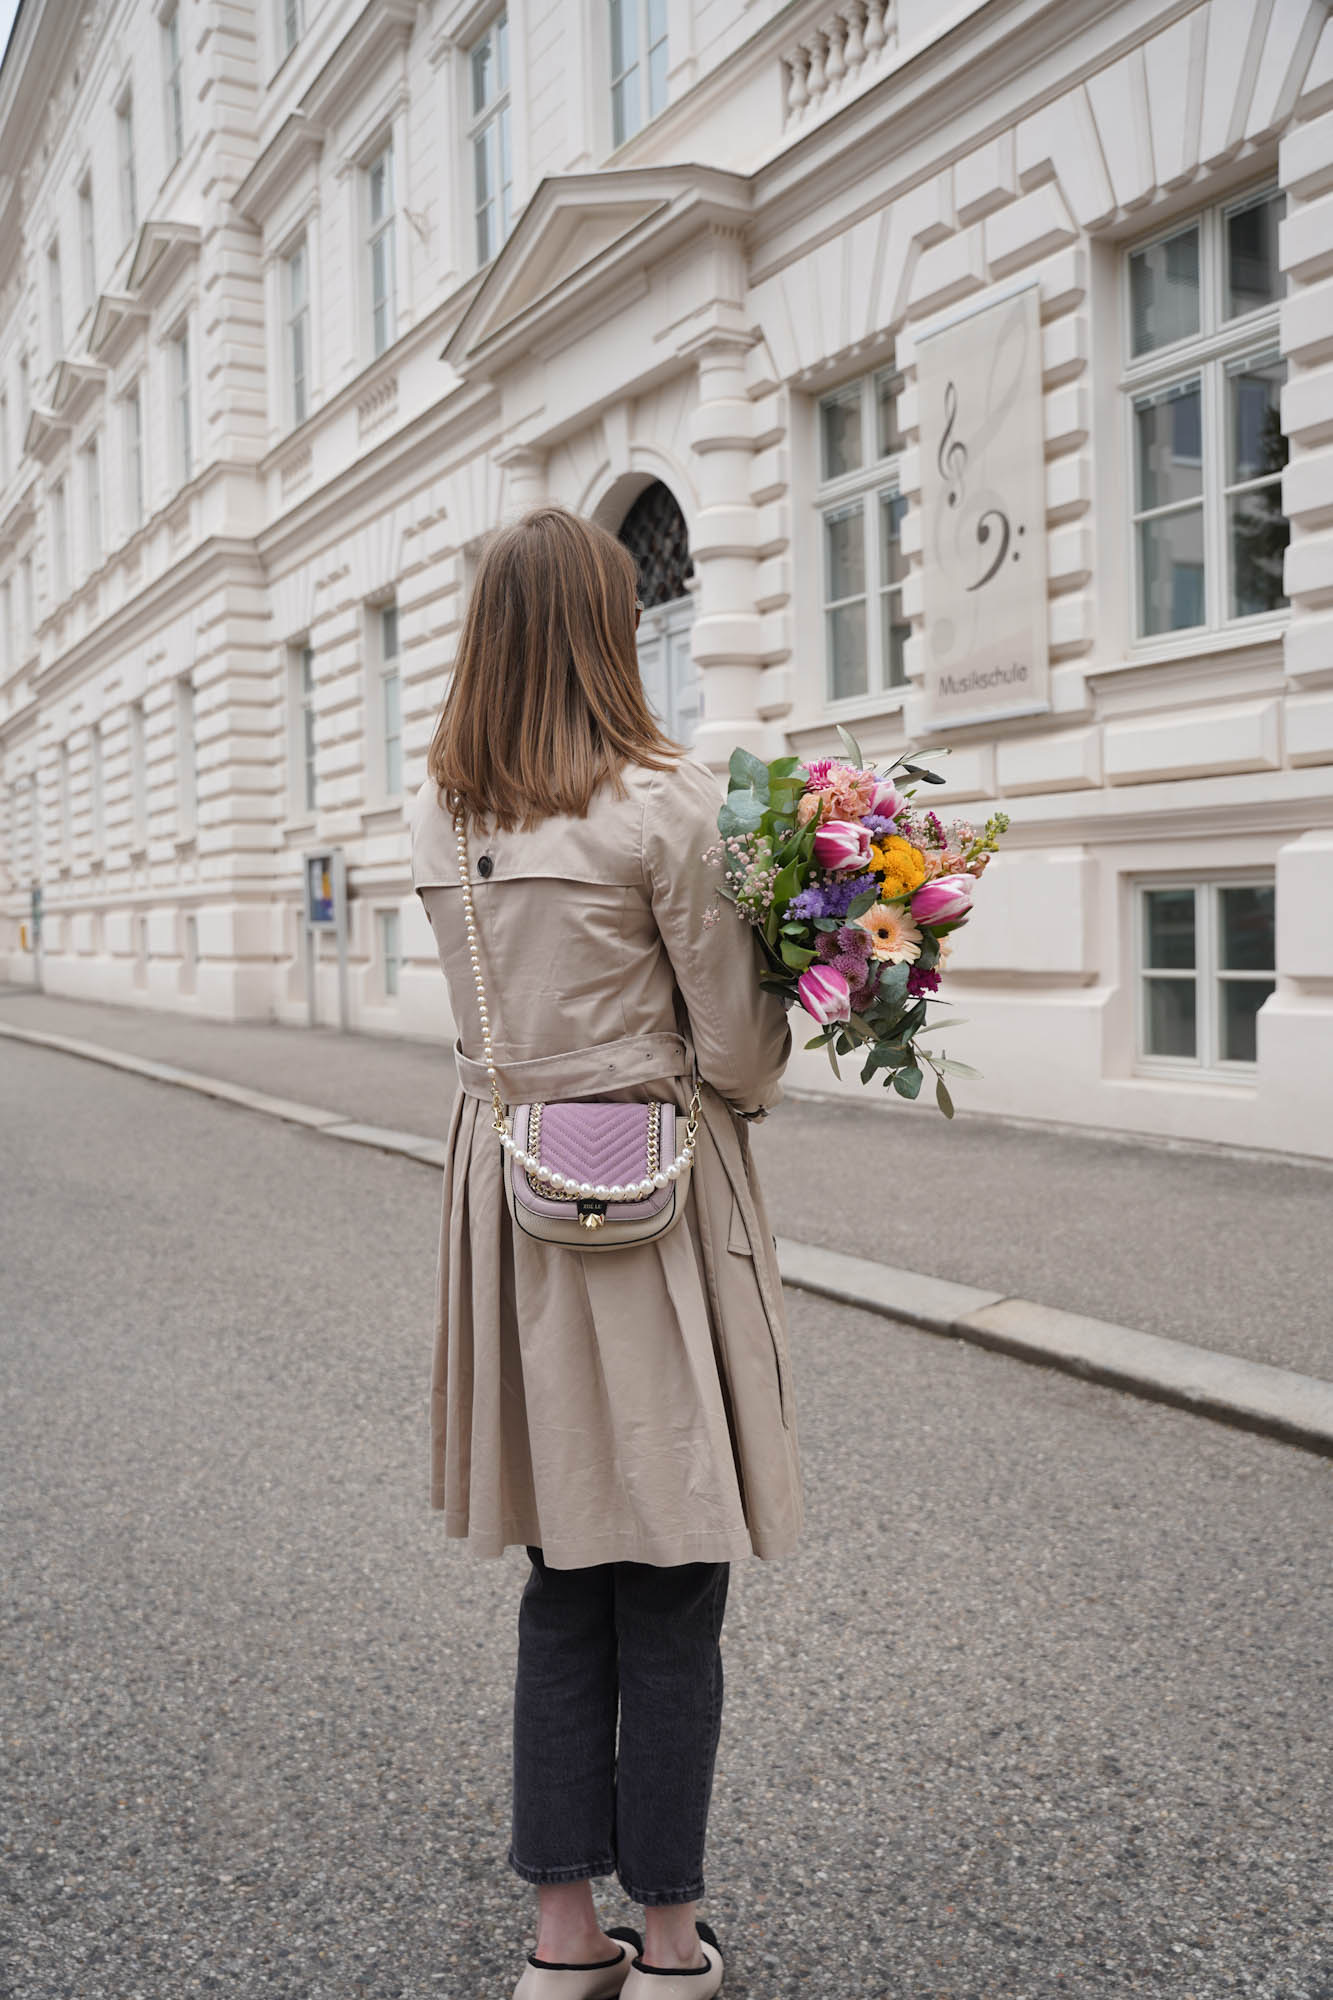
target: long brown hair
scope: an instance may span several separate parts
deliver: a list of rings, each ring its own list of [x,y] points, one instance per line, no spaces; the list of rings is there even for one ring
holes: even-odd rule
[[[471,817],[490,817],[500,829],[531,828],[552,814],[585,815],[594,790],[607,781],[623,797],[622,767],[628,762],[666,770],[683,751],[661,731],[646,702],[638,670],[635,635],[636,573],[632,557],[611,534],[559,506],[545,505],[490,536],[482,553],[464,623],[450,687],[429,750],[428,769],[451,811],[461,805]]]

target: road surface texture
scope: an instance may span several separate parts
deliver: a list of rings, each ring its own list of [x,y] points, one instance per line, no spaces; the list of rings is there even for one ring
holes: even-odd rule
[[[1333,1380],[1333,1316],[1327,1303],[1326,1242],[1333,1197],[1333,1162],[1323,1165],[1209,1149],[1175,1149],[961,1114],[952,1126],[932,1110],[790,1098],[754,1135],[778,1234]],[[440,1139],[446,1130],[455,1084],[450,1047],[425,1043],[256,1024],[220,1024],[163,1012],[99,1006],[0,988],[0,1021],[95,1042],[341,1112],[351,1118]],[[882,1163],[886,1189],[877,1199],[857,1199],[867,1159]],[[892,1198],[910,1148],[910,1208]]]
[[[523,1552],[483,1564],[446,1539],[425,1506],[425,1407],[439,1181],[425,1169],[47,1051],[0,1043],[0,1254],[4,1803],[0,1990],[21,2000],[253,2000],[507,2000],[527,1946],[531,1892],[506,1869],[510,1688]],[[707,1913],[727,1948],[729,2000],[1331,2000],[1329,1645],[1330,1466],[1308,1454],[795,1294],[790,1299],[809,1522],[797,1557],[736,1565],[724,1644],[728,1691],[708,1859]],[[632,1914],[611,1881],[598,1892],[606,1922]]]

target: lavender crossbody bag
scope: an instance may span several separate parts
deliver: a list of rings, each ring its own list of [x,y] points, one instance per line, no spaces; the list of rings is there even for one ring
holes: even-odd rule
[[[616,1103],[600,1100],[519,1104],[507,1120],[494,1062],[463,813],[458,812],[454,823],[470,960],[475,981],[486,1070],[490,1084],[494,1127],[504,1152],[506,1199],[515,1228],[538,1240],[584,1251],[611,1250],[653,1240],[673,1228],[684,1212],[696,1144],[701,1098],[697,1074],[680,1150],[677,1107],[672,1102]]]

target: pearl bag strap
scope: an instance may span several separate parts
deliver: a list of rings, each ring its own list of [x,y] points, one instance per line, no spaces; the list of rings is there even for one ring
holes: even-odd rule
[[[506,1153],[512,1154],[524,1171],[559,1191],[584,1191],[565,1176],[546,1171],[538,1159],[520,1149],[505,1114],[494,1057],[487,1002],[481,966],[478,928],[471,880],[465,815],[461,808],[453,815],[470,962],[475,982],[485,1068],[490,1086],[494,1128]],[[606,1191],[613,1200],[643,1199],[676,1179],[693,1164],[701,1105],[701,1085],[696,1067],[683,1147],[674,1160],[656,1173],[628,1186],[615,1186]]]

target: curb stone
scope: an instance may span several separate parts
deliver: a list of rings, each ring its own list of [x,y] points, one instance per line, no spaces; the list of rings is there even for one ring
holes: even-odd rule
[[[790,1239],[776,1239],[783,1283],[931,1333],[958,1339],[1333,1457],[1333,1383],[1194,1345]],[[444,1142],[348,1119],[336,1111],[274,1096],[219,1079],[96,1044],[0,1022],[0,1038],[78,1057],[304,1127],[315,1134],[414,1160],[439,1170],[447,1163]]]

